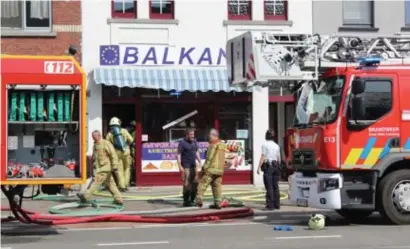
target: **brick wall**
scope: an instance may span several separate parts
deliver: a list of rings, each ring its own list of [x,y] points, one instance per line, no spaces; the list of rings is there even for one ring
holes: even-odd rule
[[[54,35],[47,34],[35,36],[29,35],[25,36],[24,33],[16,35],[4,33],[2,29],[1,46],[1,53],[6,54],[33,55],[64,55],[69,46],[72,45],[76,46],[78,53],[77,51],[76,59],[81,63],[81,2],[72,0],[70,1],[52,1],[52,18]]]

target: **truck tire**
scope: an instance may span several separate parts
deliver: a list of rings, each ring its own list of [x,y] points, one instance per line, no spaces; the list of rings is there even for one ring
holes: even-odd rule
[[[359,222],[364,220],[374,212],[373,210],[357,210],[343,209],[339,209],[341,210],[336,210],[337,213],[347,220],[351,222]]]
[[[395,189],[399,188],[403,184],[410,184],[410,169],[404,169],[402,170],[394,171],[383,177],[378,186],[377,193],[378,200],[379,204],[379,211],[382,216],[390,222],[397,225],[401,225],[410,224],[410,212],[402,212],[395,202],[394,200],[394,196]],[[403,188],[407,190],[405,191],[410,191],[410,187],[408,188]]]

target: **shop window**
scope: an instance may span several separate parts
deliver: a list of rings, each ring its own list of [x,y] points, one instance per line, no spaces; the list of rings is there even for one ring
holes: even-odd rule
[[[285,103],[285,125],[286,129],[287,129],[293,126],[295,115],[295,109],[296,111],[295,105],[297,105],[293,102],[289,103]]]
[[[346,26],[372,27],[373,27],[374,7],[373,1],[365,0],[360,0],[355,1],[347,0],[343,0],[343,25]]]
[[[278,116],[278,103],[269,103],[269,128],[271,128],[275,130],[275,132],[278,132],[278,121],[279,123]]]
[[[131,0],[112,0],[112,17],[115,18],[136,18],[137,16],[137,1]]]
[[[174,19],[175,1],[167,0],[151,0],[150,3],[150,18],[153,19]]]
[[[243,153],[240,151],[239,153],[229,152],[226,159],[226,170],[250,170],[252,163],[252,113],[252,105],[249,103],[230,103],[228,104],[221,104],[218,115],[219,119],[220,133],[221,139],[226,140],[229,146],[231,144],[243,145]]]
[[[1,27],[4,28],[18,29],[29,30],[50,30],[52,25],[51,18],[52,15],[51,0],[45,1],[37,1],[1,1]]]
[[[228,19],[231,20],[251,20],[252,18],[251,11],[252,13],[252,1],[244,0],[228,0]]]
[[[265,20],[287,20],[287,7],[288,1],[286,0],[265,0],[264,3],[264,12]]]
[[[176,142],[184,138],[186,129],[191,128],[195,129],[196,137],[197,141],[207,141],[207,135],[210,129],[213,128],[214,120],[214,107],[208,103],[198,103],[194,104],[178,103],[148,103],[143,104],[143,121],[142,125],[143,133],[148,140],[144,142]]]
[[[103,99],[123,98],[126,97],[132,97],[136,96],[137,89],[136,88],[132,88],[126,87],[121,88],[114,86],[105,86],[104,84],[103,89]]]

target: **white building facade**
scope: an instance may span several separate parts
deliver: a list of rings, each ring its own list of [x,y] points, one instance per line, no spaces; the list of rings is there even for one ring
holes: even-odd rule
[[[120,0],[114,1],[82,1],[82,21],[83,25],[82,44],[82,66],[88,74],[88,141],[91,141],[91,131],[96,130],[106,130],[106,123],[117,111],[125,126],[132,120],[137,120],[135,157],[137,185],[166,185],[180,183],[180,177],[175,166],[171,166],[175,159],[175,145],[166,143],[174,140],[185,126],[178,124],[171,130],[155,128],[158,123],[162,126],[196,110],[198,114],[192,114],[191,126],[200,129],[232,127],[236,132],[228,140],[244,140],[247,148],[236,156],[232,167],[245,164],[239,159],[245,153],[251,166],[245,166],[237,173],[227,174],[225,183],[245,183],[249,181],[258,186],[263,184],[262,178],[255,173],[265,132],[269,126],[269,88],[246,93],[229,86],[226,75],[225,45],[228,39],[248,31],[272,31],[280,33],[312,33],[312,1],[280,0],[228,1],[224,0],[202,1],[175,0],[177,1]],[[278,138],[284,137],[285,127],[285,105],[282,101],[276,105]],[[239,102],[233,106],[247,106],[250,114],[247,118],[227,105],[235,100]],[[179,109],[182,113],[168,114],[174,111],[159,111],[165,108]],[[92,153],[92,143],[88,142],[88,154]],[[151,168],[159,169],[154,172],[147,172]],[[129,109],[124,105],[132,105],[135,109]],[[241,105],[240,100],[249,103]],[[201,106],[195,107],[200,102]]]

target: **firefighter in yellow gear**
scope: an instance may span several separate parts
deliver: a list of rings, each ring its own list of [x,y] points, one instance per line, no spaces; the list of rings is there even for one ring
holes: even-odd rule
[[[130,169],[132,161],[131,158],[130,146],[133,144],[134,140],[127,130],[121,127],[121,121],[116,117],[112,117],[109,123],[110,130],[106,136],[106,140],[112,143],[117,153],[118,158],[120,162],[119,161],[118,174],[118,183],[120,190],[124,191],[127,189],[130,182]]]
[[[91,134],[94,140],[93,152],[92,156],[93,160],[93,166],[96,171],[96,175],[92,184],[89,189],[82,193],[77,194],[82,202],[87,202],[95,191],[99,190],[102,186],[107,187],[114,197],[114,203],[122,205],[123,203],[120,192],[114,180],[113,175],[118,173],[118,159],[116,151],[111,143],[103,139],[100,131],[95,131]]]
[[[209,207],[216,209],[222,209],[222,179],[224,171],[225,158],[225,154],[227,147],[225,143],[219,139],[219,132],[215,129],[211,129],[209,136],[209,143],[206,154],[206,159],[201,172],[198,173],[197,180],[199,181],[199,185],[197,190],[196,203],[197,207],[202,207],[203,203],[203,197],[209,185],[211,185],[214,200],[214,204]]]
[[[134,120],[130,122],[130,127],[129,132],[134,140],[134,144],[133,142],[130,147],[131,149],[131,161],[132,165],[136,165],[135,162],[135,147],[136,131],[136,121]]]

